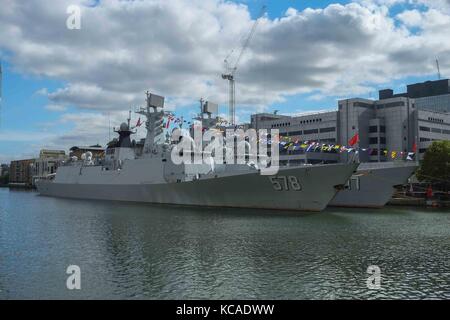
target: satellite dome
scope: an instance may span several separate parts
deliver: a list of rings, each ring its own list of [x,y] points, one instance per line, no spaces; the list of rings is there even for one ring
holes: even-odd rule
[[[120,125],[120,130],[123,131],[128,131],[129,129],[127,123],[125,123],[125,122]]]

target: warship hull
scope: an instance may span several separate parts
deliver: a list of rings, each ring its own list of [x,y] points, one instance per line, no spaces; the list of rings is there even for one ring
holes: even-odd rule
[[[344,190],[339,191],[329,205],[337,207],[350,207],[373,208],[380,208],[386,205],[391,198],[395,190],[394,186],[406,184],[408,179],[414,172],[417,167],[416,163],[403,163],[387,162],[385,163],[361,163],[355,175],[350,178]]]
[[[41,195],[46,196],[81,199],[89,199],[123,201],[194,206],[221,207],[256,208],[307,211],[322,211],[334,197],[339,188],[345,184],[359,164],[345,164],[319,165],[280,169],[276,176],[266,176],[256,172],[235,174],[228,176],[210,177],[193,181],[168,183],[164,181],[154,182],[156,173],[150,174],[144,170],[139,170],[139,161],[135,169],[129,166],[118,172],[103,171],[97,167],[59,167],[55,181],[41,180],[37,182],[37,189]],[[141,161],[141,166],[145,165],[145,161]]]

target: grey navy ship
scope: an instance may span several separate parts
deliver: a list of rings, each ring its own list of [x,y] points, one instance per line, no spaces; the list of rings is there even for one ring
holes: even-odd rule
[[[397,187],[408,183],[408,179],[412,176],[418,165],[415,161],[407,160],[397,160],[399,161],[379,162],[360,162],[356,172],[351,177],[347,182],[342,190],[339,191],[329,204],[329,206],[339,207],[372,208],[380,208],[386,205],[393,195]],[[288,160],[301,160],[298,155],[289,155]],[[286,167],[294,167],[296,166],[288,165]],[[358,161],[355,157],[352,161]]]
[[[339,191],[329,205],[339,207],[352,207],[375,208],[380,208],[388,203],[395,191],[395,187],[406,184],[411,176],[417,168],[417,163],[410,161],[399,161],[395,162],[361,163],[356,172],[348,181],[343,190]]]
[[[310,211],[320,211],[324,209],[348,180],[357,168],[357,163],[328,164],[324,165],[308,165],[291,168],[280,168],[277,174],[272,176],[262,175],[256,166],[248,164],[204,164],[200,165],[176,164],[172,161],[171,152],[173,145],[164,135],[163,122],[168,113],[164,109],[164,98],[147,92],[146,106],[141,108],[136,112],[146,117],[145,125],[147,133],[142,151],[139,155],[132,146],[130,136],[134,133],[131,129],[129,123],[123,123],[117,131],[119,138],[115,143],[109,143],[102,162],[94,161],[88,153],[83,159],[72,159],[58,168],[55,175],[35,182],[40,195],[67,198],[108,200],[197,206],[256,208]]]

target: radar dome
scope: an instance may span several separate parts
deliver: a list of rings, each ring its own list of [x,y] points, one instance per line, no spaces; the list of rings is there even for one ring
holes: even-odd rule
[[[125,123],[125,122],[120,125],[120,130],[123,131],[128,131],[129,129],[127,123]]]

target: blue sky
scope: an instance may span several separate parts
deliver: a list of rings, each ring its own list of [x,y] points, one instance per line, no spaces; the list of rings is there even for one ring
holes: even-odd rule
[[[99,110],[81,109],[76,104],[66,103],[63,112],[48,110],[47,106],[56,103],[40,92],[44,89],[48,92],[55,92],[59,89],[67,87],[70,81],[62,76],[50,77],[44,74],[38,75],[26,72],[27,69],[14,63],[16,53],[2,47],[0,42],[0,55],[3,67],[3,92],[0,134],[0,163],[17,157],[32,156],[41,147],[45,147],[45,136],[53,137],[70,132],[81,125],[61,120],[62,114],[98,114]],[[303,111],[334,109],[338,98],[351,97],[351,92],[345,96],[338,96],[331,92],[316,99],[317,92],[310,90],[306,93],[288,94],[282,94],[284,101],[270,104],[264,109],[268,111],[278,110],[282,113],[297,113]],[[330,1],[320,0],[308,1],[292,0],[272,1],[249,0],[237,2],[248,5],[252,18],[257,16],[262,5],[267,5],[267,15],[272,20],[285,16],[287,8],[294,8],[301,11],[307,8],[324,8],[333,3],[346,4],[350,1]],[[377,98],[377,89],[390,87],[397,91],[405,91],[405,84],[429,80],[433,80],[437,78],[434,72],[430,71],[421,75],[398,77],[394,75],[387,81],[370,85],[371,92],[355,93],[356,96],[368,98]],[[184,104],[174,112],[181,116],[189,117],[193,111],[198,111],[198,106],[194,104]],[[394,16],[403,11],[412,9],[411,5],[401,3],[390,8],[390,14]],[[238,115],[241,120],[247,120],[254,109],[243,108],[239,111],[239,95],[238,98]],[[97,137],[93,138],[92,144],[99,142],[105,143],[108,135],[104,133],[104,139]],[[226,104],[221,104],[221,112],[227,113]],[[414,6],[421,12],[427,9],[422,6]],[[67,144],[66,149],[72,146]],[[58,147],[64,147],[61,143]],[[198,99],[194,95],[193,99]]]

